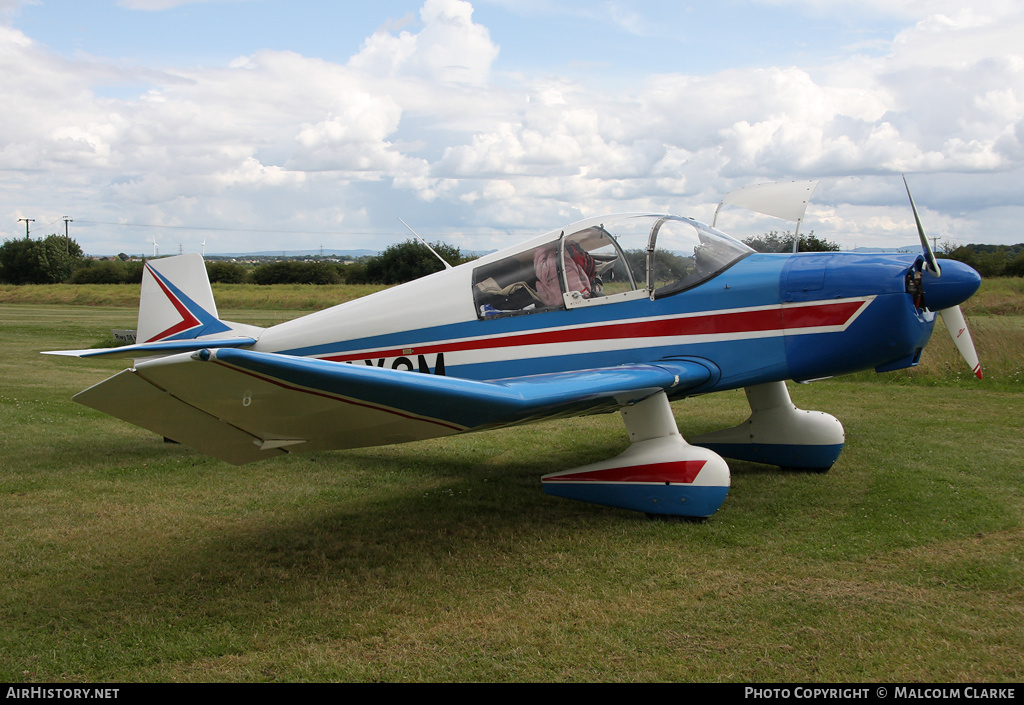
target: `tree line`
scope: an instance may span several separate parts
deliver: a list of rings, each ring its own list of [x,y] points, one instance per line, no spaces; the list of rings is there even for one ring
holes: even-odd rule
[[[939,256],[960,261],[973,267],[983,278],[1002,277],[1024,277],[1024,243],[1019,243],[1015,245],[985,245],[971,244],[955,247],[940,247]]]
[[[412,239],[389,247],[378,255],[360,258],[349,264],[318,259],[312,260],[293,259],[253,265],[214,259],[205,261],[210,282],[260,285],[283,284],[398,284],[444,269],[444,265],[422,244]],[[115,257],[98,259],[85,257],[80,246],[72,239],[65,236],[51,235],[45,238],[7,240],[0,248],[0,283],[11,284],[140,284],[142,279],[145,260],[134,260],[123,253]],[[439,242],[430,244],[436,252],[453,266],[472,260],[471,256],[463,255],[458,247]]]
[[[1024,277],[1024,242],[1013,245],[1000,245],[970,244],[959,246],[945,245],[938,248],[937,255],[942,258],[957,260],[974,268],[983,278],[1004,277]],[[763,236],[748,238],[742,241],[759,252],[792,252],[793,236],[788,232],[782,233],[771,231]],[[799,252],[837,251],[841,249],[838,244],[816,237],[812,231],[807,237],[801,236]]]
[[[794,235],[787,231],[783,233],[773,230],[763,235],[746,238],[742,242],[758,252],[767,253],[782,253],[793,252]],[[840,251],[840,246],[836,243],[817,237],[813,230],[808,234],[799,237],[799,243],[798,252],[817,252]]]

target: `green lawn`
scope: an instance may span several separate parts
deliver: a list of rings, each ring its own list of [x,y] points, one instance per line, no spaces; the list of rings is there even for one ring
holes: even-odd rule
[[[1015,682],[1024,678],[1024,398],[1012,370],[1020,368],[1021,348],[1009,351],[983,384],[939,369],[922,376],[866,375],[791,388],[799,407],[829,411],[845,423],[848,439],[844,454],[828,475],[791,473],[733,461],[733,488],[720,513],[703,524],[667,521],[545,496],[538,480],[546,472],[613,456],[628,444],[618,415],[573,419],[414,444],[297,456],[234,468],[70,401],[73,394],[125,367],[125,362],[41,357],[39,350],[83,347],[105,340],[110,328],[135,327],[133,308],[3,303],[0,307],[0,455],[0,571],[0,682],[94,681],[754,681]],[[675,404],[684,436],[734,424],[746,416],[744,394],[738,390]],[[1011,310],[968,314],[985,347],[1022,326]],[[233,320],[266,324],[296,315],[296,311],[235,310],[221,310]]]

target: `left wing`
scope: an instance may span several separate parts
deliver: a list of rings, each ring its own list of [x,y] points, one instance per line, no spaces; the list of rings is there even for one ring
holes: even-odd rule
[[[75,400],[237,465],[293,450],[310,451],[379,445],[418,440],[563,416],[610,411],[632,404],[663,390],[674,394],[700,389],[716,382],[719,372],[714,363],[694,358],[486,381],[481,381],[221,347],[146,361],[76,395]]]

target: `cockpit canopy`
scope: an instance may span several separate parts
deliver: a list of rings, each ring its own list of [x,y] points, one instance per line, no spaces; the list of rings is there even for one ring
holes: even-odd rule
[[[630,214],[591,219],[550,234],[539,243],[535,240],[518,252],[488,262],[475,269],[473,274],[474,298],[479,318],[486,318],[603,304],[648,297],[653,299],[672,295],[694,287],[717,275],[754,250],[727,235],[690,218],[652,214]]]

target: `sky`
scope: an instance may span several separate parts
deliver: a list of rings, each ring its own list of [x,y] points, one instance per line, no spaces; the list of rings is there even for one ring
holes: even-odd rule
[[[468,250],[491,250],[602,212],[667,212],[711,222],[720,199],[734,189],[763,182],[820,179],[801,229],[851,248],[904,246],[918,239],[901,175],[906,175],[929,235],[948,245],[1024,242],[1024,4],[1009,0],[887,0],[720,0],[714,3],[673,0],[376,0],[0,0],[0,239],[24,238],[26,217],[33,237],[68,231],[89,254],[290,251],[324,249],[380,249],[410,237],[399,217],[429,241],[441,240]],[[717,226],[741,238],[794,225],[727,208]]]

